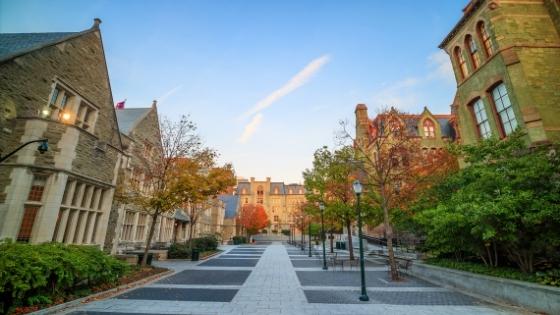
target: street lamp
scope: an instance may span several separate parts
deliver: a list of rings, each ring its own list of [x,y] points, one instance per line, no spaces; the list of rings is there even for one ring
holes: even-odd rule
[[[319,205],[321,216],[321,236],[322,240],[323,260],[323,270],[328,270],[326,259],[325,239],[324,222],[324,211],[325,207],[323,203],[320,203]]]
[[[358,234],[359,242],[360,260],[361,282],[361,295],[359,298],[360,301],[369,301],[369,298],[367,294],[365,280],[364,254],[363,249],[362,236],[362,222],[360,206],[360,196],[362,192],[362,187],[361,183],[356,179],[353,183],[353,189],[357,197],[357,208],[358,224],[358,228],[359,236]]]
[[[37,149],[38,150],[40,154],[42,154],[48,151],[48,139],[44,139],[32,140],[25,143],[21,145],[17,148],[11,152],[6,155],[2,156],[0,154],[0,163],[6,160],[11,156],[26,146],[32,143],[40,143],[40,144]]]
[[[308,257],[312,257],[312,252],[311,235],[311,220],[309,220],[308,229],[309,246],[308,247],[309,251],[308,249]]]

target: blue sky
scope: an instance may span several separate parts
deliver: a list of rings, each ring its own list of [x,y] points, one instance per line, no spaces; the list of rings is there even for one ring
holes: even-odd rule
[[[394,106],[409,112],[420,112],[426,105],[435,113],[448,113],[456,86],[447,57],[437,46],[458,20],[467,1],[373,1],[290,0],[286,1],[238,0],[204,1],[80,1],[0,0],[0,32],[35,32],[80,31],[91,27],[94,16],[102,19],[101,27],[115,103],[127,98],[126,107],[147,107],[153,99],[159,100],[159,114],[173,118],[190,113],[206,143],[220,152],[222,161],[232,162],[239,176],[262,178],[269,176],[278,181],[301,182],[301,171],[311,166],[313,152],[322,145],[334,146],[339,119],[347,119],[352,123],[355,104],[367,103],[371,117],[379,107]]]

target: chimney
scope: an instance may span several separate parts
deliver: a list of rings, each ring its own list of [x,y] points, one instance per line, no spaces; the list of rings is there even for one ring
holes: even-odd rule
[[[157,100],[153,100],[152,104],[152,108],[155,109],[157,106]]]
[[[92,27],[94,29],[99,29],[99,25],[102,23],[101,19],[97,18],[94,18],[94,23]]]
[[[250,177],[250,182],[254,182],[255,181],[255,177]]]
[[[271,177],[266,177],[266,181],[269,182],[271,181]]]
[[[368,134],[369,130],[369,120],[368,116],[367,107],[365,104],[357,104],[355,111],[356,141],[359,143],[363,143],[368,140],[369,136]]]

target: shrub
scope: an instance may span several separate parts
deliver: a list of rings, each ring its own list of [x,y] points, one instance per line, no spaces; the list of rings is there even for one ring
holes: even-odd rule
[[[277,234],[278,232],[278,230],[274,229],[271,231],[273,234]]]
[[[115,283],[119,277],[128,272],[128,265],[104,253],[96,247],[90,246],[66,245],[55,243],[48,243],[35,245],[16,243],[6,241],[0,243],[0,313],[6,313],[14,306],[26,306],[36,304],[48,304],[56,297],[63,296],[80,287]]]
[[[201,251],[205,251],[216,250],[218,246],[218,241],[216,237],[214,236],[204,236],[206,237],[195,238],[191,241],[193,241],[193,248],[198,250]]]
[[[289,229],[282,229],[281,232],[283,235],[288,236],[292,233],[291,232]]]
[[[189,259],[191,256],[191,251],[187,244],[180,244],[174,243],[169,247],[168,252],[168,258],[173,259]]]
[[[234,236],[232,237],[233,243],[234,245],[243,244],[247,243],[247,238],[243,236]]]

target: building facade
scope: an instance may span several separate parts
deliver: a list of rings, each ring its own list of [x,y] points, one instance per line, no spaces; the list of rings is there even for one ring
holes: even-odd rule
[[[518,127],[525,131],[528,143],[539,143],[560,140],[560,34],[560,2],[555,0],[502,1],[480,0],[472,0],[464,10],[464,14],[440,45],[450,56],[457,83],[457,89],[451,112],[456,116],[460,141],[465,144],[470,144],[484,138],[494,137],[505,138]]]
[[[48,138],[49,150],[43,154],[38,153],[36,145],[30,145],[0,164],[0,239],[6,238],[33,243],[56,241],[71,244],[94,244],[102,246],[105,240],[107,225],[117,178],[118,168],[123,158],[122,145],[116,119],[99,24],[100,20],[96,19],[92,28],[76,33],[52,33],[0,34],[0,154],[5,155],[26,141]]]
[[[236,195],[239,196],[239,209],[242,209],[244,204],[262,204],[266,212],[270,223],[270,227],[266,229],[269,234],[275,232],[280,234],[282,230],[290,230],[294,222],[293,213],[296,213],[298,208],[301,204],[306,202],[304,186],[300,184],[285,184],[282,182],[272,182],[270,177],[267,177],[265,181],[257,181],[251,176],[250,180],[239,180],[236,189]]]

